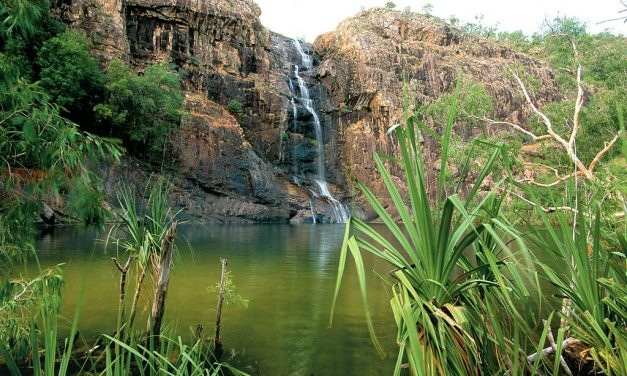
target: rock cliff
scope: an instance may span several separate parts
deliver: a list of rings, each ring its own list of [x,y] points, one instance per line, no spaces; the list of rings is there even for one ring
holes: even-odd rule
[[[283,169],[288,102],[291,96],[288,84],[291,67],[288,54],[295,58],[296,54],[286,37],[274,35],[259,23],[260,8],[250,0],[202,1],[198,0],[61,0],[53,4],[55,14],[69,25],[83,30],[92,40],[92,52],[104,62],[119,58],[131,64],[140,72],[151,63],[170,62],[181,75],[189,114],[175,143],[178,160],[173,162],[177,170],[166,173],[177,185],[174,203],[182,207],[187,214],[210,221],[225,222],[287,222],[301,210],[310,210],[310,199],[307,187],[291,182],[288,168]],[[107,172],[109,193],[112,197],[122,183],[141,185],[147,174],[139,162],[129,161]],[[243,111],[236,113],[228,112],[230,102],[238,104]]]
[[[468,35],[436,18],[385,9],[369,9],[344,21],[333,31],[317,38],[314,47],[321,60],[317,75],[328,92],[331,106],[326,109],[332,129],[337,129],[342,156],[337,162],[336,171],[343,165],[349,179],[356,178],[368,183],[378,196],[385,197],[385,190],[373,163],[372,152],[378,150],[391,155],[398,155],[395,141],[385,134],[390,126],[401,121],[403,108],[403,74],[408,85],[412,108],[426,106],[442,94],[453,91],[457,80],[478,82],[485,86],[494,103],[494,118],[507,119],[517,122],[523,121],[530,114],[513,80],[507,78],[507,66],[519,67],[540,81],[534,97],[542,104],[556,100],[559,95],[554,73],[547,64],[487,40]],[[427,159],[438,160],[439,146],[428,137],[424,137]],[[456,124],[454,131],[467,141],[481,130],[469,128],[463,124]],[[437,168],[435,162],[431,172]]]
[[[172,202],[191,216],[217,222],[327,222],[337,220],[337,198],[344,202],[351,201],[350,179],[357,178],[372,182],[377,193],[383,191],[372,162],[372,152],[376,149],[391,153],[396,152],[394,142],[384,135],[389,126],[399,121],[402,109],[402,72],[406,72],[416,103],[427,103],[455,86],[456,72],[483,83],[498,102],[499,118],[527,117],[520,98],[514,95],[516,90],[503,74],[505,65],[517,63],[540,79],[542,89],[536,94],[539,100],[550,101],[558,96],[552,73],[546,65],[487,41],[471,38],[432,18],[381,9],[365,11],[341,23],[335,31],[319,37],[312,48],[267,30],[259,21],[260,8],[250,0],[57,0],[53,5],[55,15],[71,26],[85,31],[92,41],[92,52],[104,62],[122,58],[141,72],[148,65],[157,62],[170,62],[181,75],[189,114],[176,138],[174,168],[166,173],[176,184]],[[109,191],[112,196],[122,183],[142,184],[149,174],[138,161],[127,161],[121,165],[109,168],[105,174]],[[330,183],[320,185],[321,175]]]

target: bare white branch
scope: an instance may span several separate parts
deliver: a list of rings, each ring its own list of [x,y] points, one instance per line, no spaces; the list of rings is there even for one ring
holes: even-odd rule
[[[506,125],[515,129],[522,133],[523,133],[532,138],[533,141],[536,142],[543,141],[548,139],[552,139],[552,135],[543,135],[539,136],[525,129],[519,125],[512,122],[504,121],[497,121],[484,117],[471,116],[471,117],[485,122],[489,124],[496,125]]]
[[[594,158],[590,164],[588,168],[588,170],[592,173],[600,160],[612,147],[617,141],[623,133],[623,129],[621,129],[614,137],[610,142],[605,144],[605,146]]]
[[[524,84],[518,75],[510,68],[508,68],[517,82],[528,104],[535,114],[539,116],[547,128],[548,134],[552,136],[554,139],[562,144],[566,147],[567,143],[560,135],[555,132],[552,124],[549,118],[542,112],[536,107],[528,93],[528,92]]]
[[[527,361],[530,363],[534,363],[537,357],[543,358],[555,354],[555,349],[552,345],[542,350],[541,352],[532,354],[527,357]],[[562,342],[562,347],[563,349],[573,345],[579,344],[582,342],[572,337],[569,337]]]
[[[525,202],[533,206],[537,207],[543,211],[548,214],[553,213],[560,211],[573,212],[571,213],[577,214],[578,210],[574,208],[566,206],[552,207],[544,207],[532,201],[527,199],[516,191],[500,189],[505,192],[513,195]]]
[[[574,149],[575,145],[576,138],[579,128],[579,120],[581,109],[583,108],[584,96],[584,91],[583,86],[581,81],[581,77],[582,69],[580,64],[577,70],[577,79],[578,91],[577,98],[575,103],[575,107],[573,119],[573,127],[569,141],[569,145],[570,149]]]

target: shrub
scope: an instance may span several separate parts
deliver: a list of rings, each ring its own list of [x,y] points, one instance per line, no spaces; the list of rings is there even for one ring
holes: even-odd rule
[[[38,53],[45,42],[64,32],[64,26],[58,21],[50,17],[43,17],[37,21],[36,29],[26,37],[21,34],[14,34],[5,40],[5,44],[2,48],[6,59],[18,69],[20,76],[31,81],[36,81],[38,78],[39,68],[36,63]]]
[[[145,157],[148,161],[153,161],[166,152],[169,138],[173,132],[179,128],[183,111],[183,97],[180,92],[180,80],[177,74],[164,64],[157,64],[149,66],[141,76],[134,73],[129,66],[120,61],[113,61],[108,65],[106,79],[106,101],[94,108],[98,117],[105,126],[110,128],[101,129],[101,133],[109,131],[123,140],[131,153]]]
[[[443,185],[449,145],[459,95],[457,91],[452,97],[448,118],[441,136],[442,148],[436,203],[432,206],[429,201],[425,164],[417,130],[425,126],[414,116],[405,116],[405,124],[391,129],[399,143],[401,158],[395,158],[379,153],[374,154],[375,163],[394,205],[385,207],[364,183],[356,183],[385,226],[385,231],[352,217],[347,224],[341,252],[332,311],[336,304],[349,252],[354,260],[369,329],[375,346],[379,348],[369,314],[362,253],[369,253],[387,263],[391,270],[387,277],[391,290],[391,305],[398,331],[399,354],[394,373],[400,374],[403,361],[407,361],[412,373],[418,375],[491,375],[504,373],[502,365],[515,358],[514,364],[521,364],[519,351],[529,339],[519,333],[525,333],[525,322],[512,298],[520,299],[516,304],[523,304],[528,295],[516,263],[506,243],[506,238],[512,239],[524,249],[516,230],[500,213],[503,198],[494,189],[479,199],[478,190],[491,170],[494,161],[505,152],[502,145],[493,145],[493,153],[464,200],[456,194],[446,195]],[[408,193],[405,198],[388,170],[393,163],[403,170]]]
[[[454,95],[458,95],[458,119],[470,127],[475,127],[483,123],[474,118],[488,116],[493,110],[493,106],[492,99],[482,84],[470,81],[464,84],[459,92],[455,93],[447,93],[440,96],[426,109],[425,113],[435,124],[439,123],[441,124],[445,122],[448,115],[447,109],[452,100]]]
[[[393,9],[396,8],[396,4],[394,2],[388,1],[387,3],[386,1],[385,8],[389,9]]]
[[[232,113],[238,115],[243,113],[244,112],[242,103],[237,100],[233,99],[231,100],[230,100],[227,106],[228,110]]]
[[[51,96],[52,101],[66,109],[73,118],[84,118],[84,111],[89,111],[95,103],[95,99],[101,95],[104,89],[104,80],[97,61],[88,53],[88,40],[85,35],[75,30],[67,30],[58,36],[46,41],[42,46],[37,55],[37,64],[40,68],[40,80],[41,84]]]
[[[603,203],[597,200],[589,201],[576,198],[572,206],[578,208],[575,215],[569,211],[559,211],[549,214],[539,205],[532,205],[543,225],[531,227],[532,233],[530,237],[542,251],[542,261],[538,260],[538,264],[543,271],[543,277],[556,289],[555,298],[562,298],[562,309],[557,314],[562,320],[558,335],[581,342],[578,356],[581,366],[586,367],[586,363],[592,363],[597,374],[610,375],[627,374],[627,352],[624,348],[627,344],[627,272],[625,260],[627,249],[627,239],[624,230],[606,234],[607,230],[606,220],[602,214]],[[537,203],[538,199],[530,188],[521,186],[526,192],[531,202]],[[563,205],[562,200],[554,200],[554,206]],[[558,374],[556,361],[553,374]]]

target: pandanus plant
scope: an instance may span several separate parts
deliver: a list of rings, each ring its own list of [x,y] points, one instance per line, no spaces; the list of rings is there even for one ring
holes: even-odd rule
[[[150,191],[146,203],[147,213],[142,217],[138,211],[138,205],[135,199],[135,193],[125,188],[120,197],[120,204],[122,211],[120,224],[112,228],[107,241],[111,239],[114,231],[120,231],[124,234],[121,245],[127,254],[127,264],[123,267],[114,260],[124,275],[123,269],[127,270],[131,264],[135,264],[136,274],[135,289],[128,321],[125,316],[124,286],[122,286],[118,323],[119,330],[122,335],[125,328],[133,329],[139,301],[145,278],[148,274],[154,278],[159,262],[159,253],[161,245],[179,212],[173,212],[168,205],[168,198],[169,192],[164,181],[158,181]]]
[[[455,94],[442,135],[429,131],[442,145],[437,195],[434,203],[429,200],[426,172],[419,132],[426,127],[416,115],[409,115],[406,100],[404,124],[390,128],[399,143],[400,159],[375,152],[374,161],[394,206],[389,211],[362,181],[356,184],[385,226],[385,233],[353,216],[347,224],[342,247],[331,315],[332,319],[349,251],[355,263],[361,293],[366,311],[366,319],[374,346],[381,350],[369,314],[362,252],[367,252],[387,262],[391,268],[391,307],[397,326],[399,351],[394,374],[409,366],[413,375],[477,375],[508,371],[512,374],[522,373],[520,327],[526,324],[513,299],[514,293],[519,304],[528,294],[515,262],[521,259],[510,250],[512,242],[517,243],[520,254],[527,252],[516,230],[500,213],[501,199],[496,188],[480,196],[479,189],[499,158],[507,165],[507,154],[503,145],[485,145],[494,149],[463,199],[459,194],[447,194],[445,181],[449,146],[457,105]],[[403,171],[407,193],[403,195],[386,167],[386,162],[400,166]],[[463,164],[460,180],[466,177],[472,156],[472,151]],[[506,183],[507,175],[495,187]],[[477,140],[472,146],[482,146]]]

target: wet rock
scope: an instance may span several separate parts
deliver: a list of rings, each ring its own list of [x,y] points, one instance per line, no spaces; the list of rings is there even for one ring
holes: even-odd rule
[[[43,203],[43,207],[41,212],[40,215],[41,220],[47,225],[54,225],[56,221],[56,216],[55,212],[50,206],[45,203]]]
[[[296,215],[291,218],[290,220],[290,224],[313,224],[318,222],[320,220],[315,218],[316,214],[310,210],[299,210]]]

